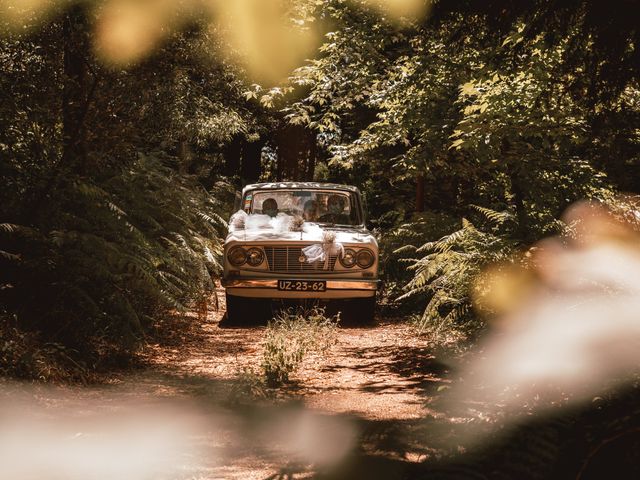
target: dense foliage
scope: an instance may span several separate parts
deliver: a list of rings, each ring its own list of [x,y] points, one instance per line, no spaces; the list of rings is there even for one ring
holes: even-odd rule
[[[617,2],[603,13],[599,2],[548,0],[529,2],[433,2],[426,17],[398,19],[366,0],[288,1],[291,25],[324,33],[317,53],[281,84],[262,85],[246,75],[219,24],[208,24],[205,15],[196,15],[176,28],[165,28],[155,51],[128,63],[100,62],[92,45],[101,13],[90,1],[71,5],[44,21],[20,16],[24,28],[16,29],[11,16],[2,17],[0,132],[0,333],[0,371],[15,375],[51,377],[27,356],[25,345],[40,345],[42,355],[77,364],[81,370],[92,370],[132,352],[161,316],[188,306],[210,292],[219,267],[220,241],[234,186],[259,179],[326,180],[359,185],[367,197],[370,222],[381,238],[384,304],[417,311],[420,325],[433,331],[458,325],[479,326],[470,302],[480,271],[494,261],[518,262],[513,254],[564,228],[558,218],[568,205],[581,198],[610,202],[619,190],[639,192],[640,101],[638,31],[630,2]],[[175,2],[175,10],[198,2]]]
[[[398,25],[385,22],[358,2],[325,2],[320,14],[332,19],[338,27],[327,33],[321,56],[295,72],[291,81],[308,92],[293,103],[282,97],[290,122],[315,130],[326,151],[329,168],[327,178],[360,184],[368,195],[373,224],[379,227],[384,247],[386,272],[391,294],[397,293],[397,280],[403,278],[402,268],[397,268],[399,254],[409,254],[415,275],[407,279],[404,296],[421,295],[426,309],[420,319],[421,326],[449,324],[455,318],[462,324],[475,318],[470,309],[471,287],[483,266],[531,246],[536,240],[565,228],[558,218],[566,207],[581,198],[609,203],[620,189],[638,191],[639,136],[636,130],[627,128],[638,121],[640,93],[637,75],[626,68],[637,63],[637,30],[621,18],[616,32],[594,22],[594,6],[588,1],[569,10],[558,2],[534,2],[528,7],[495,2],[479,9],[462,3],[453,7],[437,2],[429,20]],[[463,229],[443,237],[442,225],[451,225],[452,216]],[[632,50],[612,52],[606,39],[628,47]],[[561,18],[565,23],[560,30],[551,29]],[[501,22],[496,22],[495,8],[501,8]],[[277,100],[280,91],[266,92]],[[477,221],[490,224],[477,229]]]
[[[0,372],[30,378],[65,378],[65,369],[80,377],[128,359],[145,335],[153,330],[158,319],[208,297],[219,269],[219,257],[232,188],[216,172],[216,152],[199,154],[197,148],[229,140],[236,131],[248,130],[252,115],[237,105],[237,86],[217,77],[218,65],[204,70],[197,59],[205,38],[190,31],[176,36],[151,63],[126,70],[109,69],[96,61],[89,50],[68,35],[68,22],[76,21],[76,29],[84,29],[85,13],[73,11],[33,35],[7,34],[0,50],[2,93],[9,100],[0,107],[1,138],[3,187],[0,193],[0,330],[2,336]],[[66,63],[79,61],[85,69],[81,76],[60,62],[62,57]],[[67,368],[56,369],[55,358],[60,358]],[[37,361],[52,349],[51,361]],[[74,102],[81,102],[79,115],[74,115]],[[89,35],[85,30],[72,35]]]

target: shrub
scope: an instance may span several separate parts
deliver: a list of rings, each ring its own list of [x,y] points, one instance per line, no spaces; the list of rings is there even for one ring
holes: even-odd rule
[[[73,353],[59,343],[45,343],[36,333],[19,331],[13,324],[15,319],[5,313],[0,312],[0,376],[30,380],[35,379],[45,381],[61,381],[72,380],[85,382],[91,378],[90,373],[83,364],[73,360]]]
[[[456,225],[457,219],[452,215],[434,211],[416,213],[410,222],[402,223],[392,228],[380,232],[379,237],[380,259],[380,276],[382,280],[382,289],[379,301],[382,307],[386,307],[390,310],[416,311],[420,308],[424,309],[424,301],[416,296],[410,298],[404,297],[405,301],[400,302],[397,298],[402,295],[404,286],[410,281],[413,275],[406,265],[407,255],[415,253],[415,247],[423,244],[425,238],[439,238],[449,232]]]
[[[259,370],[253,367],[245,367],[237,369],[236,376],[229,392],[228,401],[233,405],[249,402],[252,404],[258,400],[263,399],[272,398],[273,390],[268,389],[266,383],[265,378]]]
[[[273,386],[287,382],[291,373],[297,369],[307,354],[313,352],[323,354],[335,343],[337,325],[339,321],[339,315],[327,318],[322,308],[315,308],[307,311],[301,310],[285,310],[280,312],[267,326],[262,367],[268,385]]]
[[[408,269],[413,271],[413,277],[405,286],[405,293],[399,297],[399,301],[416,295],[425,298],[427,303],[422,314],[415,319],[419,329],[436,337],[445,337],[455,329],[463,326],[469,330],[479,326],[479,320],[471,310],[472,291],[482,270],[490,264],[509,261],[518,244],[514,237],[513,232],[516,226],[514,215],[508,211],[498,212],[486,208],[473,206],[474,211],[478,213],[484,221],[484,228],[479,228],[463,217],[460,229],[435,241],[430,241],[417,248],[412,246],[402,247],[395,253],[411,253],[415,257],[404,260],[411,264]]]

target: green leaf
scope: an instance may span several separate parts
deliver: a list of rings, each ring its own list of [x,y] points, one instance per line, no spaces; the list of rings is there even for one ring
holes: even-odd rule
[[[461,149],[465,142],[465,140],[463,139],[456,139],[449,147],[449,149],[455,148],[456,149]]]

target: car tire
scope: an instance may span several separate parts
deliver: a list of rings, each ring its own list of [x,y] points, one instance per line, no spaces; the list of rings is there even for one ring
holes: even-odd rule
[[[226,293],[226,323],[233,325],[241,325],[246,319],[246,310],[243,306],[242,302],[242,298],[233,296]]]
[[[347,324],[364,325],[373,323],[375,316],[376,297],[359,298],[344,300],[330,310],[337,309],[341,314],[341,324]]]
[[[376,296],[365,298],[357,299],[355,305],[357,309],[356,312],[359,317],[357,321],[364,324],[369,324],[374,322],[375,318]]]
[[[226,319],[225,323],[236,326],[243,325],[259,325],[265,323],[270,316],[271,310],[269,301],[263,299],[234,296],[226,293]]]

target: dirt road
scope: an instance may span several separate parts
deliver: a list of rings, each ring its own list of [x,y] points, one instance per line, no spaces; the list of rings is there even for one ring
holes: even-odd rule
[[[447,368],[434,358],[425,340],[418,337],[408,323],[381,321],[374,325],[339,329],[337,343],[325,355],[309,355],[292,377],[291,384],[276,391],[264,392],[252,384],[251,371],[259,375],[265,326],[241,328],[223,327],[224,304],[218,310],[209,314],[206,321],[198,324],[191,341],[182,339],[175,348],[157,346],[150,349],[149,360],[157,377],[150,377],[148,372],[142,373],[143,383],[155,378],[158,384],[148,386],[153,391],[192,396],[207,395],[214,403],[247,402],[242,392],[253,391],[254,405],[267,409],[274,404],[287,408],[292,407],[324,418],[333,417],[345,421],[355,438],[350,448],[351,454],[372,460],[378,473],[386,472],[381,478],[388,478],[389,472],[376,463],[381,461],[399,472],[404,471],[404,466],[441,453],[444,447],[424,432],[442,421],[442,416],[428,408],[429,398],[449,381],[442,378]],[[291,460],[280,450],[259,446],[249,451],[231,442],[220,446],[225,450],[225,463],[209,472],[215,478],[266,478],[276,473]],[[314,470],[310,465],[297,466],[299,476]],[[247,439],[234,439],[242,443]]]
[[[53,413],[57,407],[87,415],[105,411],[118,411],[122,402],[152,405],[160,401],[189,402],[195,411],[201,428],[189,441],[198,448],[198,458],[191,458],[180,471],[180,478],[198,480],[221,478],[237,479],[306,478],[314,475],[326,478],[357,478],[356,473],[367,478],[403,478],[419,461],[440,456],[447,447],[445,440],[452,425],[429,407],[429,400],[447,380],[442,380],[447,368],[434,359],[427,345],[406,323],[384,322],[365,327],[339,328],[336,344],[325,355],[309,355],[286,387],[267,391],[257,380],[260,369],[265,327],[225,328],[220,322],[224,313],[224,304],[199,319],[194,316],[188,332],[147,348],[145,369],[123,375],[109,385],[96,388],[66,388],[63,395],[39,393]]]

